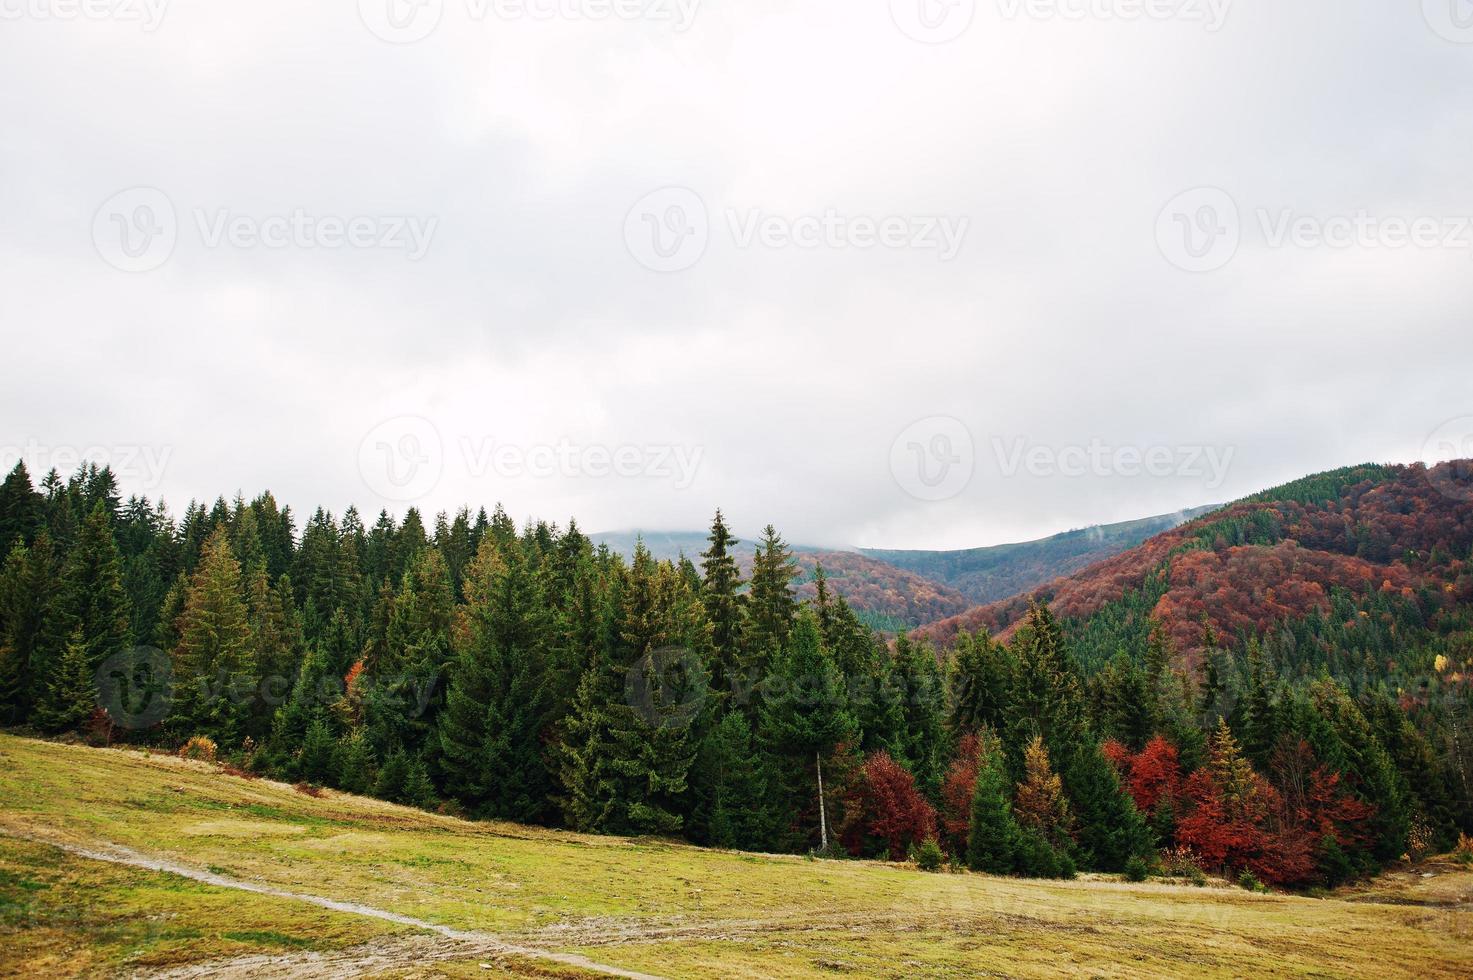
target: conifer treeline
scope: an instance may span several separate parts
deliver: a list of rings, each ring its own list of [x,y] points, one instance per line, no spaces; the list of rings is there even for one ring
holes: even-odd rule
[[[12,546],[0,572],[0,710],[8,724],[172,747],[204,735],[235,763],[266,774],[464,814],[608,833],[682,836],[696,843],[755,850],[831,849],[900,859],[930,837],[957,860],[986,871],[1052,876],[1154,860],[1159,847],[1186,847],[1213,867],[1247,868],[1265,880],[1297,886],[1363,872],[1409,848],[1447,845],[1469,818],[1447,754],[1382,692],[1351,699],[1330,677],[1304,689],[1275,686],[1260,664],[1241,693],[1176,674],[1163,634],[1086,678],[1047,607],[1038,607],[1008,644],[966,634],[943,661],[929,646],[874,636],[819,576],[813,601],[796,600],[794,558],[771,526],[756,545],[750,580],[740,577],[734,541],[719,511],[700,560],[657,561],[640,546],[629,561],[589,541],[575,525],[515,524],[503,511],[438,515],[431,530],[412,508],[401,522],[384,513],[369,527],[352,508],[339,519],[319,508],[300,530],[271,496],[189,507],[176,522],[160,502],[120,497],[111,472],[89,466],[67,481],[51,472],[37,490],[21,465],[0,485],[0,535]]]

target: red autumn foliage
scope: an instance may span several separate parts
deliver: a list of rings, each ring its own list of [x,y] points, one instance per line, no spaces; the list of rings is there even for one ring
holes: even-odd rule
[[[1136,755],[1131,758],[1129,771],[1125,776],[1125,783],[1139,810],[1147,814],[1154,813],[1161,800],[1169,800],[1174,806],[1180,795],[1182,780],[1178,750],[1162,736],[1157,735]]]
[[[970,829],[972,799],[978,774],[980,746],[980,738],[975,734],[967,734],[960,740],[956,757],[949,768],[941,785],[941,829],[948,852],[955,855],[964,854]]]
[[[1112,765],[1121,781],[1127,779],[1129,775],[1133,756],[1129,748],[1117,740],[1112,738],[1102,743],[1101,748],[1102,753]]]
[[[1113,738],[1100,746],[1100,750],[1114,767],[1121,782],[1136,802],[1136,809],[1143,813],[1154,813],[1161,800],[1171,800],[1174,804],[1181,796],[1181,760],[1176,747],[1160,735],[1155,735],[1139,753],[1133,753]]]
[[[816,566],[822,564],[831,591],[843,597],[856,612],[890,617],[908,624],[922,624],[961,613],[973,604],[966,596],[952,587],[870,557],[851,552],[800,552],[795,557],[804,577],[797,589],[799,599],[810,600],[816,598],[816,586],[812,579]]]
[[[1252,866],[1263,851],[1266,836],[1264,830],[1276,793],[1260,776],[1254,775],[1250,795],[1234,798],[1227,796],[1209,768],[1204,767],[1193,773],[1186,782],[1185,795],[1189,802],[1188,812],[1177,821],[1176,840],[1197,852],[1207,866],[1220,869],[1238,869]]]
[[[1280,789],[1286,818],[1317,842],[1329,836],[1343,847],[1361,847],[1370,839],[1369,822],[1376,812],[1375,807],[1357,798],[1344,786],[1340,775],[1319,764],[1306,740],[1290,737],[1276,746],[1271,763],[1275,779]]]
[[[904,860],[911,845],[936,835],[936,812],[916,788],[914,777],[885,752],[879,751],[868,756],[863,765],[859,788],[863,830],[870,837],[883,843],[890,860]],[[863,842],[852,835],[844,842],[852,854],[859,855],[863,849]]]
[[[1301,832],[1301,828],[1278,820],[1265,833],[1259,855],[1248,862],[1248,867],[1261,882],[1281,887],[1299,887],[1308,885],[1317,880],[1316,860],[1318,840]]]
[[[1473,600],[1473,579],[1467,558],[1473,546],[1473,494],[1473,469],[1466,464],[1445,464],[1430,471],[1419,464],[1352,472],[1334,492],[1321,495],[1286,492],[1278,498],[1241,502],[1151,538],[1142,545],[1014,598],[974,608],[916,631],[946,645],[962,630],[984,630],[1004,640],[1016,629],[1033,601],[1046,601],[1060,618],[1084,618],[1144,583],[1163,563],[1169,566],[1171,586],[1152,614],[1165,627],[1187,665],[1193,667],[1201,650],[1204,616],[1223,643],[1232,644],[1241,630],[1260,632],[1277,622],[1327,608],[1332,588],[1344,588],[1359,596],[1387,590],[1412,598],[1425,585],[1446,610]],[[1272,544],[1234,544],[1229,524],[1259,521],[1279,528]]]
[[[1157,603],[1152,617],[1161,622],[1181,650],[1200,646],[1203,620],[1211,622],[1220,637],[1235,637],[1241,633],[1262,634],[1275,623],[1328,609],[1331,589],[1345,589],[1357,597],[1372,594],[1387,582],[1395,592],[1412,588],[1418,580],[1404,565],[1378,566],[1361,558],[1306,549],[1289,540],[1272,546],[1241,546],[1218,551],[1191,551],[1173,561],[1170,591]]]
[[[1369,838],[1367,825],[1375,810],[1346,791],[1339,776],[1318,763],[1307,743],[1299,739],[1279,745],[1272,762],[1278,786],[1271,784],[1262,776],[1254,772],[1246,788],[1234,793],[1225,792],[1212,767],[1203,767],[1186,780],[1184,792],[1188,812],[1177,821],[1176,840],[1198,852],[1207,866],[1230,870],[1247,869],[1265,883],[1284,887],[1309,885],[1317,879],[1316,860],[1323,840],[1328,837],[1345,847],[1362,846]]]
[[[1369,821],[1375,816],[1376,807],[1357,798],[1346,791],[1339,775],[1320,766],[1311,777],[1310,805],[1304,816],[1306,824],[1322,836],[1332,836],[1340,846],[1363,846],[1370,838]]]

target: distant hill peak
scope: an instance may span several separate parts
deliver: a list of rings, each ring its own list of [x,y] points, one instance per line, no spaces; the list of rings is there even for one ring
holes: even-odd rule
[[[1209,633],[1224,647],[1340,609],[1419,602],[1418,616],[1433,616],[1473,600],[1473,460],[1432,467],[1366,464],[1316,474],[1248,497],[1156,535],[1129,550],[1010,597],[977,606],[963,614],[925,626],[914,634],[947,644],[962,630],[1009,636],[1035,599],[1049,602],[1060,619],[1082,623],[1108,609],[1115,615],[1144,616],[1163,626],[1188,664],[1194,661]],[[1086,660],[1114,653],[1085,650]]]
[[[953,551],[860,549],[861,553],[955,588],[979,605],[1011,597],[1134,547],[1153,536],[1220,508],[1218,504],[1135,520],[1070,530],[1038,540]]]

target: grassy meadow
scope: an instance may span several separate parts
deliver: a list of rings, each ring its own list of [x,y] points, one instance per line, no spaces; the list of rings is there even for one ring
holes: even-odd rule
[[[460,820],[327,791],[316,797],[281,784],[226,775],[211,765],[130,751],[85,748],[0,735],[0,974],[60,976],[143,973],[207,964],[219,975],[367,975],[400,976],[592,975],[597,970],[538,958],[536,952],[578,954],[597,966],[671,977],[958,976],[1448,976],[1473,976],[1473,870],[1446,860],[1401,871],[1325,898],[1252,894],[1214,882],[1203,888],[1161,881],[1134,884],[1094,877],[1071,882],[1031,882],[962,873],[925,874],[909,866],[708,851],[655,840],[607,838]],[[84,857],[60,848],[121,848],[288,895],[260,894]],[[362,905],[419,920],[413,925],[312,905],[302,895]],[[446,938],[422,924],[463,932]],[[534,956],[494,949],[492,940]]]

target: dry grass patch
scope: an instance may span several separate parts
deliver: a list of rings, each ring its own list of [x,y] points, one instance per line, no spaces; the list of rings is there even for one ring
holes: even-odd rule
[[[907,866],[706,851],[661,841],[593,837],[503,824],[473,823],[330,792],[312,798],[284,784],[230,777],[205,764],[130,752],[55,745],[0,736],[0,826],[77,841],[102,840],[292,891],[373,906],[457,929],[492,933],[524,946],[575,951],[623,968],[676,976],[982,975],[1026,976],[1081,972],[1105,976],[1282,974],[1360,977],[1473,975],[1469,914],[1473,872],[1447,862],[1425,879],[1418,870],[1333,899],[1275,896],[1160,882],[1129,884],[1096,876],[1070,882],[1028,882],[966,874],[923,874]]]

